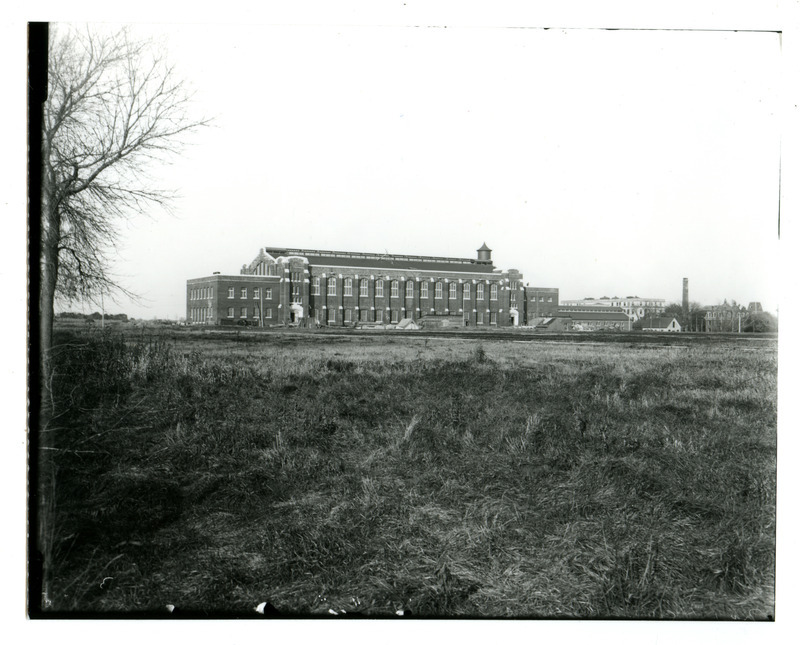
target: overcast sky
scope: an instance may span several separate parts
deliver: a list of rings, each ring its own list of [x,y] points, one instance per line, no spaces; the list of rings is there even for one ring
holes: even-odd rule
[[[164,186],[180,190],[174,217],[139,218],[126,230],[116,271],[143,302],[106,306],[138,318],[184,316],[185,280],[218,271],[236,274],[264,245],[468,257],[485,241],[498,268],[518,268],[531,285],[560,288],[561,299],[636,295],[680,301],[683,277],[689,277],[690,299],[704,303],[761,301],[769,311],[777,307],[777,238],[780,140],[778,119],[780,40],[775,33],[468,27],[138,24],[138,33],[163,39],[170,58],[195,91],[195,114],[215,116],[215,126],[199,133],[181,158],[157,172]]]

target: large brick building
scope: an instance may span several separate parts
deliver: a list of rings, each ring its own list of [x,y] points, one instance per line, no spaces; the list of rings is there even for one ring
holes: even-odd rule
[[[395,323],[406,318],[424,322],[425,318],[456,317],[467,326],[522,326],[535,312],[528,313],[529,299],[519,271],[512,269],[505,271],[495,268],[491,256],[492,251],[484,244],[477,252],[477,258],[460,258],[380,254],[269,247],[262,248],[252,262],[243,266],[239,275],[215,275],[187,280],[187,321],[193,324],[227,325],[247,323],[262,326],[291,323],[342,326],[358,322]],[[550,301],[541,304],[558,307],[558,290],[540,289]]]

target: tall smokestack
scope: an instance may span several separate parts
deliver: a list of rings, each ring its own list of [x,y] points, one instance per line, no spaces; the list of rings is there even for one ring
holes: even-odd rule
[[[688,278],[683,278],[682,310],[684,321],[688,322],[689,308],[689,297]]]

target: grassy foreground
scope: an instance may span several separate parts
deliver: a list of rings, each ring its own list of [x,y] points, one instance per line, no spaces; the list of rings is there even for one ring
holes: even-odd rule
[[[74,332],[58,336],[55,418],[44,437],[57,465],[54,505],[53,568],[47,594],[51,611],[163,611],[168,603],[186,611],[229,611],[250,614],[263,601],[285,614],[394,616],[400,609],[421,616],[711,618],[770,619],[773,611],[775,526],[776,389],[777,358],[775,341],[663,347],[645,345],[488,341],[381,336],[326,339],[276,334],[211,339],[196,334],[177,338]]]

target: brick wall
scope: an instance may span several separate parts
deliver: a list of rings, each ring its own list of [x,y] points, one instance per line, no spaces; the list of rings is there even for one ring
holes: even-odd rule
[[[526,287],[525,292],[526,319],[527,323],[532,324],[538,319],[556,316],[558,312],[559,302],[559,288]]]
[[[278,324],[280,297],[278,290],[280,285],[278,277],[230,275],[215,275],[207,277],[188,280],[186,288],[186,319],[188,324],[219,325],[239,324],[240,321],[247,321],[248,325]]]

